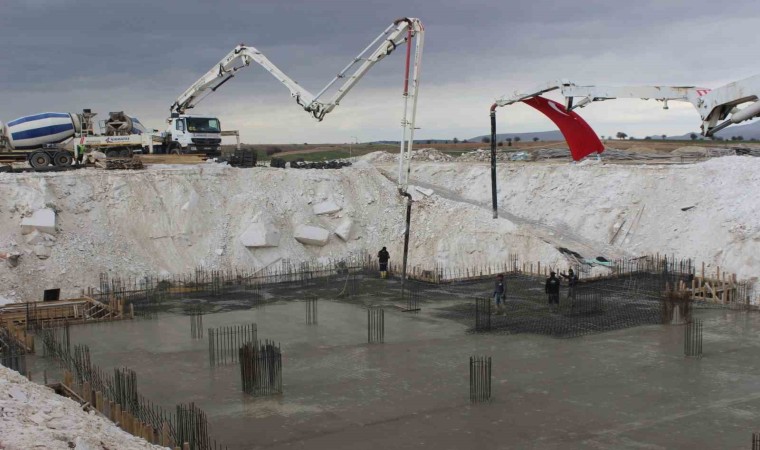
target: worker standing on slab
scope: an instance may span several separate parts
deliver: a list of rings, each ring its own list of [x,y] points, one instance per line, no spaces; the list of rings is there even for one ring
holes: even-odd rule
[[[503,274],[499,274],[497,277],[494,289],[493,297],[496,307],[496,314],[504,314],[504,304],[506,290],[505,287]]]
[[[545,291],[548,297],[548,302],[550,309],[555,305],[559,305],[559,301],[560,281],[556,276],[556,272],[552,271],[549,278],[547,278],[545,285]]]
[[[568,270],[568,275],[562,274],[560,275],[564,278],[568,280],[568,293],[567,297],[572,303],[573,306],[575,302],[576,286],[578,282],[578,277],[574,272],[572,268]]]
[[[383,247],[378,254],[379,264],[379,269],[381,278],[387,278],[387,270],[388,262],[390,257],[389,253],[385,247]]]

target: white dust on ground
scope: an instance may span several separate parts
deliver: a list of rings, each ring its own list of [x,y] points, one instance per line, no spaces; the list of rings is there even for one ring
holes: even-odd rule
[[[61,287],[63,296],[76,295],[88,287],[97,287],[100,272],[123,277],[191,273],[197,265],[215,269],[265,267],[289,258],[292,262],[328,260],[368,252],[375,254],[383,245],[388,247],[393,262],[399,263],[402,255],[405,206],[394,184],[369,165],[333,170],[242,169],[207,164],[194,166],[154,166],[142,172],[89,170],[40,174],[0,174],[0,190],[5,193],[0,200],[0,252],[21,252],[17,268],[0,263],[0,295],[17,301],[42,299],[42,290]],[[508,220],[493,221],[488,210],[434,196],[418,198],[413,214],[410,265],[430,269],[436,266],[453,269],[503,264],[510,253],[526,261],[540,261],[545,264],[566,264],[562,255],[550,245]],[[21,233],[20,221],[37,209],[48,207],[56,211],[58,231],[41,256]],[[347,217],[355,221],[351,237],[346,243],[333,233],[325,247],[303,245],[295,240],[292,233],[299,224],[317,225],[332,231]],[[253,221],[270,223],[281,232],[279,247],[254,249],[244,247],[238,239]],[[312,206],[329,199],[343,208],[337,213],[316,216]]]
[[[657,253],[692,258],[699,264],[703,261],[713,274],[717,267],[737,274],[740,279],[756,281],[760,271],[760,157],[730,156],[693,164],[641,165],[600,163],[592,160],[577,164],[555,162],[542,164],[510,163],[500,164],[497,169],[499,207],[520,217],[541,222],[557,230],[567,230],[599,243],[609,243],[617,232],[614,245],[627,253],[639,255]],[[419,164],[412,165],[412,179],[440,186],[471,200],[491,203],[490,166],[470,164]]]
[[[73,448],[79,450],[119,450],[160,449],[164,447],[152,445],[121,430],[107,419],[92,412],[84,412],[78,403],[58,395],[48,388],[29,381],[15,371],[0,366],[0,448],[7,450],[49,449],[54,450],[67,450]]]

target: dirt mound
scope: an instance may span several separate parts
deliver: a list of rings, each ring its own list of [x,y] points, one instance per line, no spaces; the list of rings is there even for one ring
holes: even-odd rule
[[[424,148],[412,151],[412,160],[415,161],[442,162],[450,162],[454,160],[452,156],[445,154],[434,148]],[[398,163],[398,153],[389,153],[384,151],[380,151],[367,154],[361,158],[361,161],[374,164],[393,163]]]
[[[496,161],[518,161],[535,160],[534,154],[532,152],[524,151],[505,151],[501,149],[497,149],[496,154]],[[491,158],[491,153],[490,149],[476,149],[476,150],[462,154],[456,160],[460,162],[490,162]]]

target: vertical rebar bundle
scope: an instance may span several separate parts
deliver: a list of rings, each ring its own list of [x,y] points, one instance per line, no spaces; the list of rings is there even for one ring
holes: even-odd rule
[[[662,304],[663,324],[681,325],[688,322],[691,316],[691,306],[692,300],[690,291],[671,289],[669,285],[664,292]]]
[[[477,298],[475,308],[475,331],[491,331],[492,298]]]
[[[752,450],[760,450],[760,432],[758,432],[752,434]]]
[[[470,399],[472,403],[489,401],[491,397],[491,372],[492,362],[491,357],[481,356],[474,356],[470,358],[469,370],[470,368]]]
[[[420,297],[420,290],[418,286],[414,284],[409,284],[402,292],[402,294],[406,303],[406,308],[402,311],[409,312],[413,312],[420,311],[419,303]]]
[[[35,322],[36,333],[43,342],[43,352],[44,356],[51,356],[56,358],[65,359],[70,357],[70,334],[68,321],[61,321],[54,324],[48,320],[44,327],[42,322]]]
[[[137,391],[137,386],[136,373],[130,369],[124,368],[122,369],[114,369],[114,398],[116,403],[120,404],[123,410],[136,415],[140,409],[140,404]]]
[[[244,344],[239,350],[242,390],[246,393],[256,397],[273,395],[282,393],[282,355],[279,345],[275,345],[273,341],[267,340],[263,342],[249,343]]]
[[[178,406],[176,415],[154,404],[139,394],[137,387],[136,373],[128,368],[115,369],[112,377],[91,363],[89,347],[85,345],[75,345],[73,351],[69,351],[69,342],[68,323],[63,321],[54,327],[37,327],[36,332],[41,339],[47,355],[56,358],[63,369],[73,375],[72,382],[82,387],[89,385],[91,397],[96,397],[95,393],[99,393],[103,399],[114,405],[119,405],[121,411],[128,413],[136,420],[150,426],[154,430],[165,430],[169,439],[180,445],[186,441],[193,450],[220,450],[224,447],[209,438],[206,416],[196,405]],[[46,321],[48,325],[54,322]]]
[[[17,341],[10,331],[0,326],[0,365],[16,371],[25,376],[27,372],[26,365],[26,350],[23,346],[19,345]]]
[[[368,326],[368,343],[384,343],[384,308],[376,306],[367,308]]]
[[[212,446],[208,431],[208,421],[205,412],[198,408],[193,402],[188,405],[177,405],[176,425],[177,443],[188,443],[191,450],[209,450],[217,446]]]
[[[257,324],[250,324],[248,325],[238,325],[213,328],[208,328],[209,356],[210,366],[212,367],[225,364],[234,363],[238,360],[239,348],[245,344],[257,342]]]
[[[89,348],[87,345],[75,345],[73,355],[74,373],[78,382],[82,383],[91,379],[92,367]]]
[[[306,299],[305,303],[306,311],[306,325],[313,325],[317,324],[317,304],[318,300],[317,297],[313,295]]]
[[[203,339],[203,312],[199,309],[190,314],[191,330],[191,339]]]
[[[702,319],[694,319],[687,323],[684,330],[684,353],[686,357],[691,357],[702,358],[702,344],[703,340],[702,327]]]

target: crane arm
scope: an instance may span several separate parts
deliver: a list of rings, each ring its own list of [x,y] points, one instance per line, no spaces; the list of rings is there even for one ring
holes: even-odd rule
[[[510,97],[502,97],[495,102],[494,107],[505,106],[526,100],[549,92],[558,90],[565,99],[565,106],[567,110],[584,107],[593,102],[621,98],[654,99],[663,102],[666,110],[668,101],[679,101],[691,103],[698,111],[702,119],[702,135],[711,136],[716,132],[732,124],[751,119],[760,115],[760,75],[756,75],[715,89],[692,86],[580,86],[566,80],[563,80],[542,85],[526,93],[516,93]],[[752,103],[740,110],[737,106],[746,103]]]
[[[393,22],[341,71],[315,96],[284,73],[256,48],[240,44],[182,94],[170,108],[173,113],[182,113],[192,108],[206,96],[215,91],[234,76],[237,71],[248,66],[253,62],[263,67],[279,81],[288,88],[292,96],[300,106],[321,122],[325,115],[333,110],[345,96],[377,62],[389,55],[400,45],[409,43],[412,38],[423,33],[424,29],[419,19],[411,18],[402,18]],[[328,101],[320,101],[321,97],[340,80],[346,80]]]
[[[592,102],[621,98],[653,99],[664,102],[671,101],[678,101],[695,102],[699,92],[709,92],[709,89],[690,86],[679,87],[669,86],[580,86],[566,80],[562,80],[541,86],[527,93],[515,94],[511,97],[496,100],[496,106],[505,106],[531,98],[552,91],[559,90],[562,96],[565,97],[566,107],[569,110],[585,106]],[[575,102],[576,97],[581,100]]]
[[[225,83],[235,76],[239,70],[249,66],[253,61],[264,68],[290,90],[291,95],[301,105],[312,103],[314,96],[289,77],[278,68],[256,48],[241,44],[236,47],[189,88],[181,94],[170,108],[172,112],[181,114],[194,107],[207,95],[215,91]]]

